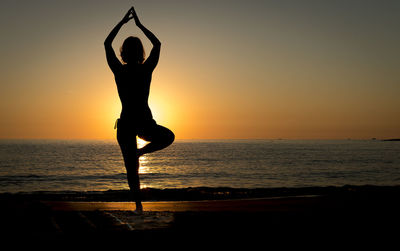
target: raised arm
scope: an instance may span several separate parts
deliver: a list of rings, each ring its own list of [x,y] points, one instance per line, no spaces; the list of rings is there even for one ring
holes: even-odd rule
[[[155,68],[159,60],[161,45],[161,43],[155,35],[149,30],[144,26],[143,26],[138,17],[134,9],[134,7],[132,11],[133,17],[138,28],[140,28],[153,45],[153,47],[148,58],[147,59],[144,64],[148,66],[149,67],[151,71]]]
[[[117,57],[112,47],[112,43],[115,38],[121,27],[131,19],[133,18],[133,15],[131,16],[133,10],[132,6],[120,22],[116,25],[107,37],[104,42],[105,50],[106,54],[107,62],[111,70],[114,72],[122,65],[118,58]]]

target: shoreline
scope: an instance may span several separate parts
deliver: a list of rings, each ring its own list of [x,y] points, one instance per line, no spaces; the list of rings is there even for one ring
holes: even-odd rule
[[[400,185],[390,186],[362,185],[358,186],[354,185],[346,185],[342,186],[310,187],[289,188],[287,187],[275,188],[241,188],[219,187],[198,187],[158,189],[154,188],[147,188],[141,189],[143,201],[190,201],[213,200],[247,199],[262,198],[284,197],[303,196],[338,196],[356,194],[387,194],[400,195]],[[108,190],[104,191],[41,191],[27,192],[5,193],[0,193],[0,201],[9,199],[59,201],[85,201],[122,202],[132,201],[129,190]]]

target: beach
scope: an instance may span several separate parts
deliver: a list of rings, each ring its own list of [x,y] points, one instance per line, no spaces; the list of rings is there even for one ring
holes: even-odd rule
[[[0,237],[2,241],[10,241],[13,245],[37,243],[40,248],[45,243],[59,247],[61,243],[75,249],[74,243],[87,243],[91,246],[104,243],[142,243],[146,245],[165,244],[176,246],[189,242],[189,250],[200,245],[208,249],[218,243],[223,247],[244,243],[247,250],[249,244],[257,243],[267,247],[274,242],[282,245],[303,243],[306,247],[323,241],[322,249],[336,245],[341,249],[345,243],[368,245],[372,242],[387,243],[397,239],[399,221],[400,170],[399,143],[373,140],[250,140],[178,141],[165,150],[140,158],[140,177],[144,212],[141,216],[133,213],[134,207],[128,188],[124,166],[120,150],[115,141],[71,140],[3,140],[0,144]]]
[[[24,238],[47,243],[54,241],[108,241],[112,240],[145,242],[157,240],[166,240],[180,244],[185,241],[220,242],[229,237],[229,243],[240,242],[247,240],[273,242],[283,238],[294,238],[306,243],[314,243],[313,239],[328,240],[338,243],[363,239],[363,243],[378,241],[390,242],[398,233],[397,227],[400,223],[399,210],[400,186],[345,186],[341,187],[320,187],[297,189],[265,189],[258,191],[251,189],[205,188],[189,188],[203,195],[203,199],[189,200],[180,200],[176,190],[174,200],[144,200],[144,213],[140,215],[134,214],[134,204],[124,198],[124,191],[73,193],[5,193],[0,195],[1,207],[0,214],[2,237],[7,240]],[[151,194],[156,197],[171,195],[172,191],[155,190],[146,194],[151,199]],[[109,194],[114,194],[117,200],[111,200]]]

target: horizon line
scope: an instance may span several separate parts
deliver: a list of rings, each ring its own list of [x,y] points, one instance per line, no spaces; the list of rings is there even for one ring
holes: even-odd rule
[[[364,138],[354,138],[349,137],[345,138],[181,138],[175,139],[175,141],[199,140],[197,141],[205,140],[257,140],[383,140],[396,139],[400,139],[400,137],[378,138],[374,137]],[[0,138],[0,140],[57,140],[62,141],[60,140],[69,141],[76,141],[80,140],[85,141],[83,140],[91,141],[89,140],[98,141],[102,141],[115,140],[116,142],[116,138],[61,138]]]

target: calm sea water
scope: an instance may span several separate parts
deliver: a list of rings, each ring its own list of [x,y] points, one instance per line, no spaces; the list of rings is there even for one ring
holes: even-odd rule
[[[141,186],[156,188],[217,187],[252,188],[325,186],[360,185],[400,185],[400,142],[386,142],[375,140],[314,140],[221,140],[219,141],[178,141],[165,150],[140,158]],[[0,140],[0,192],[61,191],[97,191],[113,189],[128,189],[125,170],[118,145],[115,140],[104,141],[15,140]]]

